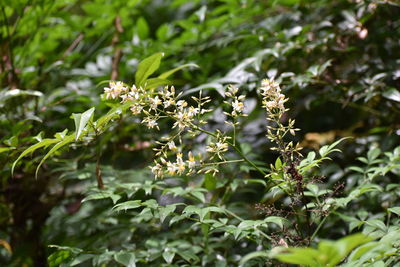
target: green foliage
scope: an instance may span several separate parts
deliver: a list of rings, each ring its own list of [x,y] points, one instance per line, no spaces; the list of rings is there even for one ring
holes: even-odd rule
[[[278,259],[283,262],[300,265],[316,267],[321,266],[335,266],[341,262],[344,258],[348,256],[351,251],[357,247],[371,241],[371,239],[364,235],[360,234],[353,234],[355,235],[348,236],[334,242],[330,241],[321,241],[318,245],[318,249],[306,248],[292,248],[288,249],[288,253],[281,253],[274,256]]]

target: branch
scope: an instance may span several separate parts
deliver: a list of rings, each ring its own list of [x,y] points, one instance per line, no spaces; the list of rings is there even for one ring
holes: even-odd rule
[[[111,44],[114,49],[114,53],[112,63],[112,67],[111,80],[117,80],[119,75],[119,64],[121,60],[122,56],[122,52],[121,48],[117,47],[118,44],[120,40],[120,34],[124,31],[121,24],[121,16],[116,16],[114,24],[115,28],[115,32],[112,40],[112,44]]]

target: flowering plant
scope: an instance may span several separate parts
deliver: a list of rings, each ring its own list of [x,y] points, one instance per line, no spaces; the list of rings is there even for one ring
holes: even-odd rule
[[[286,119],[288,98],[282,93],[279,83],[271,79],[262,80],[258,91],[266,117],[266,136],[270,143],[269,148],[278,154],[274,164],[259,162],[241,146],[239,136],[246,114],[246,95],[235,85],[227,85],[224,96],[226,127],[211,128],[212,98],[200,91],[198,96],[187,98],[165,79],[182,66],[154,78],[148,78],[158,67],[162,56],[160,52],[139,63],[135,84],[131,86],[121,81],[109,81],[102,98],[113,108],[106,114],[94,121],[94,108],[73,116],[76,128],[72,134],[66,130],[56,134],[54,138],[38,138],[39,142],[26,149],[13,164],[12,172],[21,158],[41,148],[51,147],[38,166],[37,170],[51,156],[64,147],[90,143],[97,140],[101,134],[105,132],[124,114],[133,115],[150,131],[162,136],[154,142],[152,164],[147,169],[156,179],[145,179],[141,183],[121,182],[108,177],[104,182],[102,168],[98,156],[95,168],[98,189],[91,188],[82,202],[103,199],[111,199],[113,203],[112,210],[128,212],[124,216],[133,216],[131,220],[139,230],[143,226],[142,222],[148,222],[154,225],[157,219],[161,225],[168,219],[169,231],[177,231],[182,235],[201,232],[205,240],[193,240],[193,246],[179,245],[174,240],[160,240],[165,248],[153,250],[155,259],[160,256],[169,264],[179,255],[185,262],[194,263],[199,261],[197,254],[216,249],[220,241],[209,238],[223,231],[225,240],[241,242],[241,246],[247,246],[248,240],[257,244],[257,249],[267,248],[270,252],[258,251],[249,254],[240,261],[244,263],[256,257],[265,257],[269,263],[277,259],[292,263],[291,255],[285,255],[289,246],[311,245],[327,218],[339,208],[347,205],[354,195],[344,199],[334,197],[340,186],[332,190],[321,188],[323,177],[317,175],[319,164],[328,158],[329,153],[340,150],[335,148],[342,140],[320,148],[318,158],[315,152],[311,152],[303,159],[300,145],[291,139],[299,129],[295,128],[295,120]],[[261,184],[267,199],[253,207],[262,217],[256,220],[247,214],[238,214],[233,203],[229,201],[240,186],[244,187],[249,183]],[[138,258],[144,262],[150,262],[147,245],[152,242],[150,238],[143,244],[137,244],[137,249],[126,249],[113,252],[115,261],[126,264],[126,257],[134,261]],[[74,248],[58,247],[54,257],[66,250],[75,258],[81,257],[90,258],[94,256]],[[172,195],[167,204],[153,194],[158,191],[165,197]],[[139,189],[155,198],[147,199],[135,194]],[[370,241],[357,235],[358,245]],[[186,222],[185,227],[176,226],[177,222]],[[204,249],[197,248],[199,242],[204,244]],[[187,182],[189,186],[183,187],[182,182]],[[359,189],[358,195],[366,192]],[[235,180],[234,175],[243,178]],[[289,250],[295,254],[297,250]],[[139,207],[141,212],[135,212]]]

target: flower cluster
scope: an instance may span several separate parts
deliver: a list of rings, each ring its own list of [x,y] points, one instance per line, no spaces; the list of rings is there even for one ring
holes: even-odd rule
[[[225,158],[224,154],[228,151],[229,146],[235,146],[235,128],[239,123],[237,119],[247,115],[243,113],[245,95],[238,95],[239,89],[234,86],[229,86],[225,95],[228,99],[224,102],[230,106],[230,112],[224,113],[232,119],[227,123],[233,126],[233,143],[229,142],[230,137],[218,130],[215,132],[209,132],[200,127],[207,123],[204,119],[206,113],[212,111],[204,106],[211,101],[209,96],[203,97],[200,90],[200,97],[193,97],[189,100],[181,99],[182,93],[177,93],[173,86],[166,86],[159,90],[126,85],[122,82],[118,81],[113,81],[109,83],[109,87],[104,88],[105,99],[119,99],[133,114],[141,117],[141,121],[147,128],[160,130],[159,125],[159,120],[162,119],[172,120],[172,130],[169,135],[161,139],[157,147],[152,149],[156,152],[155,156],[154,165],[150,167],[153,174],[158,178],[162,178],[166,175],[189,175],[202,172],[218,172],[217,166],[228,162]],[[196,156],[190,151],[185,152],[187,145],[184,144],[183,140],[187,134],[192,138],[198,136],[200,133],[209,135],[213,141],[208,144],[205,148],[205,159],[203,162],[203,154],[198,152]]]
[[[243,95],[237,96],[237,94],[239,90],[238,88],[232,85],[228,85],[228,89],[225,93],[225,96],[231,100],[229,101],[224,101],[224,102],[232,107],[232,111],[230,113],[226,112],[224,112],[226,115],[234,119],[234,121],[237,117],[241,116],[245,116],[247,115],[243,113],[244,109],[244,105],[243,100],[244,102],[245,96]]]
[[[215,138],[218,140],[214,143],[209,144],[206,149],[207,152],[211,153],[211,159],[215,158],[213,157],[217,157],[221,160],[224,160],[223,155],[223,153],[227,152],[229,147],[227,141],[227,139],[230,137],[224,136],[219,130],[217,133],[217,137]]]
[[[289,100],[281,93],[281,89],[278,83],[272,80],[264,79],[261,84],[260,91],[263,98],[263,107],[266,108],[267,114],[267,120],[271,122],[267,127],[267,137],[275,146],[270,149],[275,150],[281,154],[286,163],[294,161],[294,154],[300,155],[301,148],[298,143],[288,142],[288,143],[284,141],[284,137],[289,133],[293,135],[300,129],[294,128],[295,120],[289,119],[286,126],[282,121],[282,115],[289,110],[285,108],[284,103]]]
[[[263,106],[267,111],[269,115],[282,115],[282,113],[286,111],[284,105],[284,103],[289,99],[285,98],[285,95],[281,93],[281,91],[280,87],[278,83],[272,80],[264,79],[261,84],[261,94],[263,97]]]
[[[146,90],[142,88],[138,88],[134,85],[130,87],[119,81],[111,81],[108,87],[104,88],[105,99],[120,99],[123,104],[127,103],[132,114],[142,116],[141,122],[149,129],[159,129],[158,120],[162,118],[168,118],[174,120],[172,128],[176,131],[171,132],[172,135],[163,138],[163,142],[157,142],[160,147],[154,148],[157,157],[153,166],[151,166],[151,170],[157,178],[162,178],[165,174],[174,175],[192,174],[196,172],[196,168],[201,166],[202,160],[202,155],[200,154],[195,157],[191,151],[184,155],[182,137],[184,132],[190,133],[192,137],[200,134],[201,130],[200,126],[206,123],[201,116],[212,110],[204,108],[204,105],[211,101],[209,96],[202,97],[200,92],[200,97],[191,97],[195,105],[190,105],[186,100],[180,99],[181,93],[177,94],[174,87],[166,86],[160,90]],[[225,149],[217,142],[219,158]]]
[[[201,160],[197,161],[192,152],[190,150],[187,154],[186,160],[183,159],[183,153],[181,152],[176,153],[176,157],[175,161],[171,161],[166,159],[167,154],[166,151],[163,151],[164,156],[162,156],[157,160],[154,161],[155,165],[150,167],[152,172],[156,178],[163,178],[165,173],[169,175],[180,175],[185,174],[190,175],[194,173],[196,169],[197,165],[201,163]],[[166,144],[166,146],[171,152],[175,152],[177,149],[173,141],[171,141]]]
[[[106,99],[116,99],[121,96],[121,95],[126,93],[129,92],[129,88],[121,82],[120,81],[116,82],[112,81],[109,83],[109,87],[104,88],[104,92],[106,97]]]

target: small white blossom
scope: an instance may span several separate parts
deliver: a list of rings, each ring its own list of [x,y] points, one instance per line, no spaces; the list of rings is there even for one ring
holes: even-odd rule
[[[151,129],[151,128],[155,128],[154,127],[158,128],[158,124],[156,120],[155,119],[150,117],[147,117],[143,119],[142,122],[142,123],[146,123],[146,126]]]
[[[220,139],[215,143],[212,143],[206,147],[206,151],[210,153],[215,154],[213,157],[216,155],[217,156],[222,160],[223,159],[222,154],[227,151],[228,151],[228,143],[225,142],[226,137],[222,138],[218,138]]]
[[[179,169],[178,166],[177,166],[169,161],[167,163],[167,170],[169,175],[173,175],[177,173]]]
[[[119,97],[122,94],[128,91],[128,87],[126,87],[123,83],[119,81],[117,82],[112,81],[109,83],[109,87],[105,87],[104,90],[105,96],[106,94],[106,99],[115,99]]]
[[[186,101],[184,100],[180,100],[175,104],[179,107],[182,108],[187,106],[188,105]]]
[[[182,174],[185,170],[185,167],[186,165],[182,158],[182,153],[178,153],[177,156],[177,160],[175,164],[178,170],[177,171],[178,174]]]
[[[156,110],[158,106],[162,104],[161,98],[160,100],[158,96],[153,97],[155,98],[151,98],[149,99],[150,103],[150,109],[155,110]]]
[[[167,144],[168,148],[172,151],[176,151],[177,149],[177,148],[174,141],[169,141]]]
[[[141,113],[143,109],[143,106],[142,106],[138,104],[135,104],[131,106],[130,109],[133,114],[133,115],[137,115]]]
[[[189,117],[193,117],[197,115],[199,112],[199,108],[196,108],[191,106],[188,108],[188,112],[187,112]]]
[[[171,98],[172,99],[168,99],[163,102],[164,108],[168,108],[169,106],[173,106],[175,104],[175,100]]]
[[[234,111],[237,113],[241,113],[243,111],[244,107],[244,106],[243,102],[239,101],[236,98],[236,100],[232,102],[232,106]]]
[[[196,161],[191,151],[189,151],[188,156],[188,161],[187,159],[188,167],[188,168],[192,170],[194,169],[196,165]]]
[[[151,167],[150,167],[152,172],[155,176],[157,178],[162,178],[163,176],[163,169],[161,164],[157,163],[155,164],[157,165],[155,165]]]

